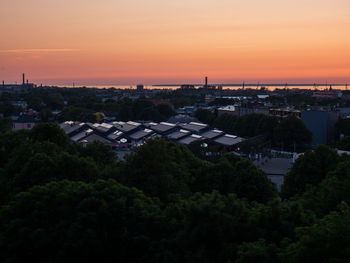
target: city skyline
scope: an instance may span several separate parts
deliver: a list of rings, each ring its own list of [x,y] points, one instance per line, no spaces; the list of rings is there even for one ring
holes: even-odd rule
[[[212,0],[163,1],[157,0],[144,1],[138,0],[125,2],[108,0],[45,1],[3,0],[0,12],[2,39],[0,43],[0,79],[9,82],[19,81],[19,74],[26,72],[31,81],[38,83],[63,85],[75,82],[82,85],[192,83],[200,83],[207,74],[213,83],[269,82],[282,83],[348,83],[350,74],[350,2],[345,0],[288,0],[284,1],[268,0],[232,1],[224,0],[219,2]]]

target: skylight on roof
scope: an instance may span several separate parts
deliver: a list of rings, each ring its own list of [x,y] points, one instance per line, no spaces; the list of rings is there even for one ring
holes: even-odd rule
[[[237,138],[237,136],[231,135],[230,134],[226,134],[225,136],[231,138]]]
[[[126,123],[133,126],[138,126],[142,124],[136,122],[130,121],[129,121]]]
[[[200,126],[206,127],[207,125],[202,123],[192,122],[190,122],[190,124]]]
[[[168,126],[174,127],[177,125],[175,124],[165,122],[161,122],[160,124]]]
[[[104,128],[105,128],[109,129],[113,127],[113,126],[107,123],[102,123],[100,126]]]

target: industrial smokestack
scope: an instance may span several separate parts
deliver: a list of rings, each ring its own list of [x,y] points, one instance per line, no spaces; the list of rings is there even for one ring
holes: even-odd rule
[[[22,77],[22,84],[25,85],[25,74],[23,72]]]
[[[208,77],[205,77],[205,88],[209,87],[208,86]]]

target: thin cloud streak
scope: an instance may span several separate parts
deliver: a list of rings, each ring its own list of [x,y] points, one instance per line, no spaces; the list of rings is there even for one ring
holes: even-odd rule
[[[0,50],[0,53],[14,53],[18,54],[29,53],[51,53],[68,52],[73,52],[78,50],[72,49],[9,49],[7,50]]]

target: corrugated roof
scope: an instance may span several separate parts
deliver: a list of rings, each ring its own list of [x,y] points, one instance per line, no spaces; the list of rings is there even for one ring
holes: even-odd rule
[[[157,132],[161,132],[161,133],[170,131],[176,127],[176,125],[171,123],[163,122],[160,123],[156,125],[150,126],[151,129]]]
[[[214,129],[212,130],[210,130],[205,132],[201,134],[200,135],[208,139],[211,139],[216,138],[224,134],[224,132],[220,130]]]
[[[245,140],[244,139],[240,137],[239,137],[232,135],[226,134],[214,140],[214,142],[218,143],[225,146],[232,146],[241,142]]]
[[[125,134],[121,131],[117,130],[118,131],[115,131],[111,133],[107,136],[109,138],[107,139],[116,140],[123,136]]]
[[[71,138],[72,141],[77,142],[90,135],[94,132],[93,131],[92,129],[88,129],[86,130],[85,130],[76,134],[73,136]]]
[[[181,130],[171,133],[166,136],[167,138],[173,140],[177,140],[189,135],[190,134],[192,133],[190,131],[181,129]]]
[[[154,133],[155,132],[149,129],[145,129],[138,131],[128,136],[132,139],[135,140],[139,140],[147,137]]]
[[[83,129],[85,125],[85,123],[76,122],[68,121],[70,122],[65,122],[60,124],[60,126],[64,131],[67,135],[69,135],[79,130],[79,129]]]
[[[131,122],[131,121],[129,122],[114,122],[112,123],[114,127],[121,131],[126,132],[130,132],[135,130],[141,126],[141,123]]]
[[[90,143],[95,142],[97,141],[105,144],[109,144],[112,142],[103,137],[94,133],[92,133],[92,134],[86,137],[82,140],[79,142],[85,141],[83,142]]]
[[[187,145],[193,142],[203,140],[204,138],[204,137],[197,135],[193,134],[191,135],[179,140],[178,142],[181,144],[183,144]]]
[[[189,123],[185,123],[178,125],[181,127],[188,130],[195,132],[199,132],[205,130],[208,126],[208,125],[201,123],[195,122],[191,122]]]

